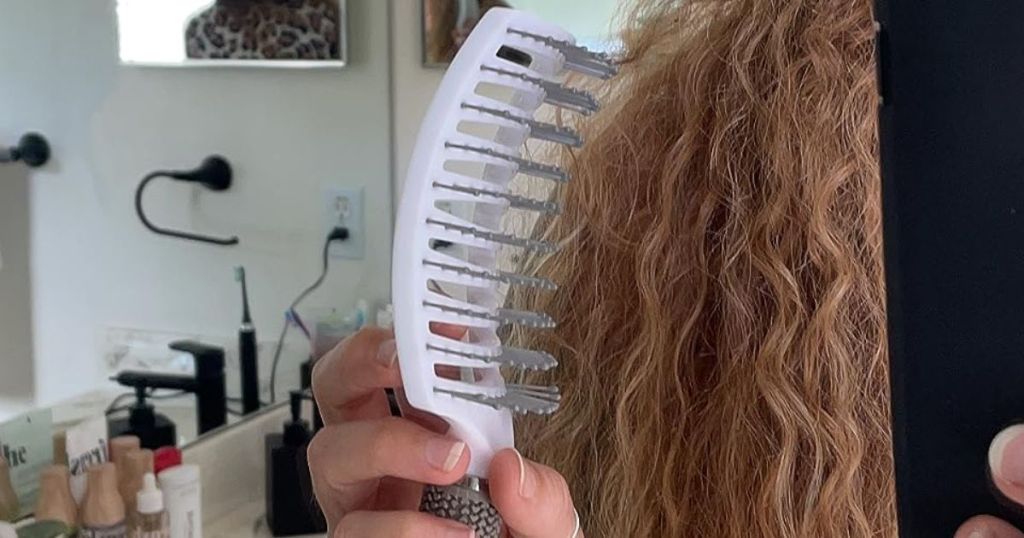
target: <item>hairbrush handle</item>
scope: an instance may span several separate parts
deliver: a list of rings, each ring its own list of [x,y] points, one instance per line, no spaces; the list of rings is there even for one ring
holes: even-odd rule
[[[470,476],[451,486],[439,486],[427,485],[424,490],[420,511],[465,524],[475,530],[475,538],[500,538],[503,524],[500,516],[490,501],[485,480]]]

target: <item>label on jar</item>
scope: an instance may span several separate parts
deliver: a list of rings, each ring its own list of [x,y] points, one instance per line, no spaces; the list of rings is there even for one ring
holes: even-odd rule
[[[89,526],[84,526],[80,529],[78,534],[79,538],[126,538],[126,524],[123,522],[117,524],[105,527]]]

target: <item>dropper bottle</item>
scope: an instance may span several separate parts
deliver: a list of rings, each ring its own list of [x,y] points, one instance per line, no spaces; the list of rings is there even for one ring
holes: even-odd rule
[[[169,538],[169,522],[164,506],[163,492],[157,488],[155,477],[153,473],[146,473],[143,477],[143,487],[136,495],[136,513],[133,518],[131,538]]]

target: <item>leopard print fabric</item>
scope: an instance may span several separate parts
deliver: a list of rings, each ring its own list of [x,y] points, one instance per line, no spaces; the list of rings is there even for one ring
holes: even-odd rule
[[[194,59],[296,60],[340,60],[339,6],[337,0],[218,0],[211,6],[191,17],[186,27],[185,36],[187,57]]]

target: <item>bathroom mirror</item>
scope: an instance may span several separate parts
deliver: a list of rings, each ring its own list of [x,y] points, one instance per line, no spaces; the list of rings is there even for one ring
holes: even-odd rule
[[[168,0],[156,2],[149,0],[116,0],[120,62],[130,65],[213,67],[235,66],[248,67],[343,67],[347,61],[347,25],[346,0]]]
[[[390,2],[375,0],[109,0],[40,2],[0,0],[0,50],[19,52],[0,56],[0,154],[33,131],[50,140],[51,159],[37,169],[20,162],[0,162],[0,424],[36,411],[50,410],[54,430],[97,419],[112,427],[129,423],[140,385],[161,420],[175,425],[174,442],[183,446],[224,425],[230,428],[252,414],[251,407],[280,405],[309,378],[307,362],[362,325],[373,322],[390,299],[392,200]],[[319,28],[323,58],[279,57],[275,59],[187,58],[187,38],[192,21],[248,25],[223,13],[238,6],[239,13],[263,12],[289,24]],[[219,191],[197,175],[214,154],[230,163],[232,181]],[[239,237],[238,245],[202,243],[152,231],[139,216],[138,207],[159,228],[215,237]],[[223,390],[216,375],[219,359],[171,347],[184,340],[222,349]],[[334,69],[216,69],[136,68],[124,65],[330,67]],[[244,381],[243,357],[256,357],[255,383]],[[324,244],[336,225],[351,230],[344,243]],[[278,39],[290,31],[283,26],[256,26]],[[419,3],[404,0],[409,21],[418,21]],[[355,54],[348,69],[335,69],[346,62],[348,40]],[[245,307],[239,267],[244,268],[249,316]],[[418,42],[407,54],[419,64]],[[170,428],[160,427],[160,443],[170,436]]]
[[[425,66],[442,67],[450,63],[461,44],[479,19],[490,9],[496,7],[510,7],[535,13],[547,20],[565,28],[577,37],[577,43],[597,51],[613,51],[617,45],[614,37],[613,22],[619,8],[619,2],[615,0],[422,0],[423,61]]]

